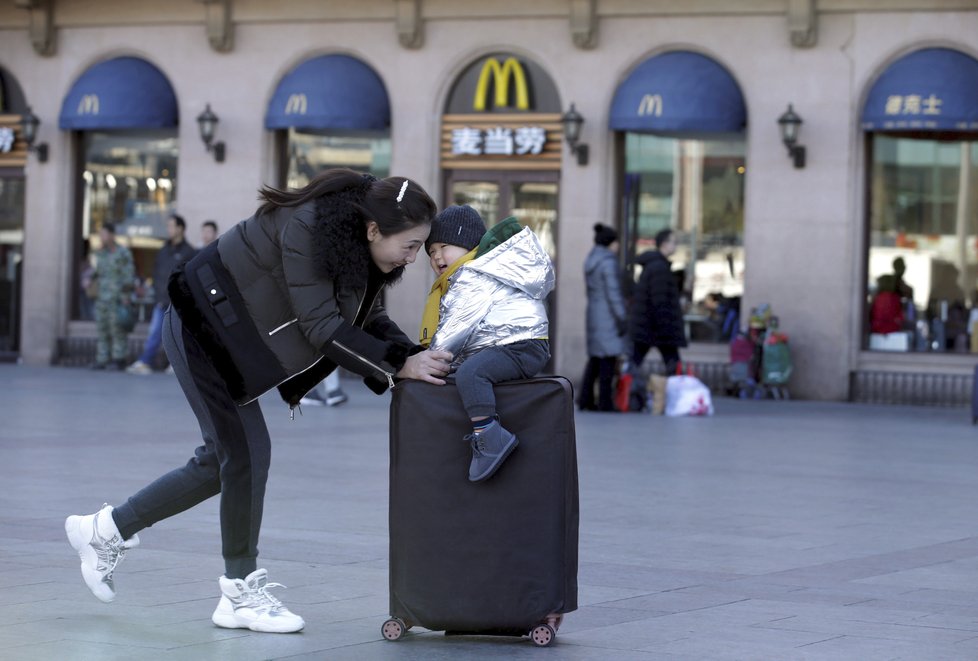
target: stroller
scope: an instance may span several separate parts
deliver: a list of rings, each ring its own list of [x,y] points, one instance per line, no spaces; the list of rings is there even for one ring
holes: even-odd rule
[[[739,331],[730,343],[730,363],[728,367],[728,377],[730,384],[730,392],[743,399],[761,399],[769,395],[776,399],[790,399],[790,394],[786,385],[793,370],[787,336],[778,330],[779,325],[778,318],[771,314],[770,306],[764,304],[752,310],[747,333]]]
[[[757,347],[755,341],[746,333],[738,331],[730,344],[730,363],[727,370],[728,379],[730,383],[729,392],[743,399],[759,399],[763,397],[764,393],[757,380]]]
[[[772,318],[772,322],[764,335],[761,357],[761,384],[776,399],[790,399],[787,383],[793,370],[787,335],[778,331],[777,318]]]

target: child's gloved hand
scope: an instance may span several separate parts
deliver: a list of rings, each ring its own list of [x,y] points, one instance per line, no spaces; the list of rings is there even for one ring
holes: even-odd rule
[[[449,373],[453,354],[445,351],[433,350],[426,350],[408,357],[404,365],[396,376],[400,378],[410,378],[424,381],[438,385],[445,385],[444,377]]]

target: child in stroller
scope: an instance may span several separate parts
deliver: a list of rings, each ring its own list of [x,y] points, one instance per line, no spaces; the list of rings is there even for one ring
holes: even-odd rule
[[[741,398],[761,399],[769,394],[776,399],[788,399],[790,395],[786,384],[793,370],[787,336],[778,330],[778,317],[772,316],[770,306],[764,304],[752,310],[747,333],[739,331],[730,343],[730,363],[728,367],[731,394],[735,394]]]

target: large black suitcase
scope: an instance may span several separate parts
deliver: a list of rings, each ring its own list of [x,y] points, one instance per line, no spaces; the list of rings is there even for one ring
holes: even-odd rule
[[[388,640],[397,640],[413,625],[450,634],[529,635],[536,645],[552,643],[562,615],[577,608],[578,529],[579,509],[573,398],[570,382],[562,377],[541,377],[496,385],[497,411],[503,426],[517,435],[520,443],[494,476],[482,483],[470,483],[467,478],[472,448],[462,439],[472,428],[454,385],[439,386],[411,380],[399,382],[393,391],[390,420],[390,614],[381,631]]]

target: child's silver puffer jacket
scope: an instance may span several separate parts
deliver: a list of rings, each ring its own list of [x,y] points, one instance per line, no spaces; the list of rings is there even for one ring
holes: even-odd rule
[[[528,228],[524,229],[480,257],[464,265],[452,276],[449,288],[440,303],[439,324],[429,348],[451,352],[454,357],[453,366],[457,366],[469,356],[486,347],[548,337],[549,325],[544,300],[554,287],[555,279],[553,264],[536,235]]]

